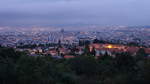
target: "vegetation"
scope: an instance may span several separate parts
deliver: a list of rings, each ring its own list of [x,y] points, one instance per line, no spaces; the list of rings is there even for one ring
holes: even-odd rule
[[[28,56],[26,53],[22,52],[15,51],[14,49],[0,47],[0,84],[13,84],[11,83],[18,84],[150,84],[150,59],[147,57],[145,57],[145,53],[141,48],[139,52],[138,52],[136,56],[132,56],[128,53],[124,53],[118,54],[117,53],[115,57],[109,56],[106,52],[106,54],[96,59],[95,58],[92,54],[88,53],[81,56],[77,56],[76,58],[68,59],[54,59],[49,56],[35,56],[37,57],[32,56]]]

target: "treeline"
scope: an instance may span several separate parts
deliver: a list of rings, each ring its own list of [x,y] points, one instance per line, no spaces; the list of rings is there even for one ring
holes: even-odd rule
[[[138,52],[136,56],[132,56],[128,53],[126,53],[116,54],[115,57],[109,56],[106,52],[106,54],[96,59],[95,58],[95,57],[89,54],[87,54],[80,56],[75,57],[77,58],[67,59],[54,59],[50,57],[52,56],[35,56],[37,57],[32,56],[28,56],[26,53],[22,52],[15,51],[14,49],[0,47],[0,84],[150,84],[150,60],[147,56],[146,58],[144,53],[142,50]]]

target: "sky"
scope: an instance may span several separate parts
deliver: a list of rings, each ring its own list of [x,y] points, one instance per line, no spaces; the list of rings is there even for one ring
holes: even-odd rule
[[[150,0],[0,0],[0,26],[22,26],[20,25],[27,26],[38,26],[57,25],[67,25],[86,24],[92,24],[105,26],[110,25],[149,25],[150,19]]]

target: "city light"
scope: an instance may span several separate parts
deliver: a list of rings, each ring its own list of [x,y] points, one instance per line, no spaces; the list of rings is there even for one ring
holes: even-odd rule
[[[113,48],[113,46],[112,45],[108,45],[107,48]]]

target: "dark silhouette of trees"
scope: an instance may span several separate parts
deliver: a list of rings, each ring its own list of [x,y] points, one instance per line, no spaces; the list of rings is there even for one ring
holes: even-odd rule
[[[136,55],[137,56],[133,56],[128,53],[119,53],[112,57],[107,53],[103,55],[101,55],[97,60],[93,55],[95,51],[89,52],[89,48],[87,46],[86,48],[86,54],[79,56],[74,57],[76,58],[70,59],[63,59],[65,58],[59,59],[53,59],[50,55],[36,56],[29,56],[25,53],[23,52],[19,52],[13,49],[9,48],[0,47],[0,84],[11,84],[9,83],[18,84],[149,84],[150,82],[150,61],[149,57],[145,58],[146,55],[144,50],[140,49]]]
[[[79,40],[79,46],[83,46],[91,44],[90,43],[90,41],[88,40]]]
[[[84,51],[84,55],[90,55],[90,50],[89,45],[85,45]]]
[[[91,55],[96,56],[96,51],[94,47],[93,47],[90,53]]]
[[[82,57],[77,57],[69,61],[70,66],[72,70],[76,72],[76,74],[81,75],[92,76],[97,74],[97,63],[95,59],[93,58],[95,57],[87,56],[80,56]]]
[[[94,38],[93,43],[100,43],[100,40],[96,39],[95,40]]]
[[[138,60],[144,59],[148,56],[147,55],[144,49],[142,48],[140,48],[136,54],[137,61]]]

